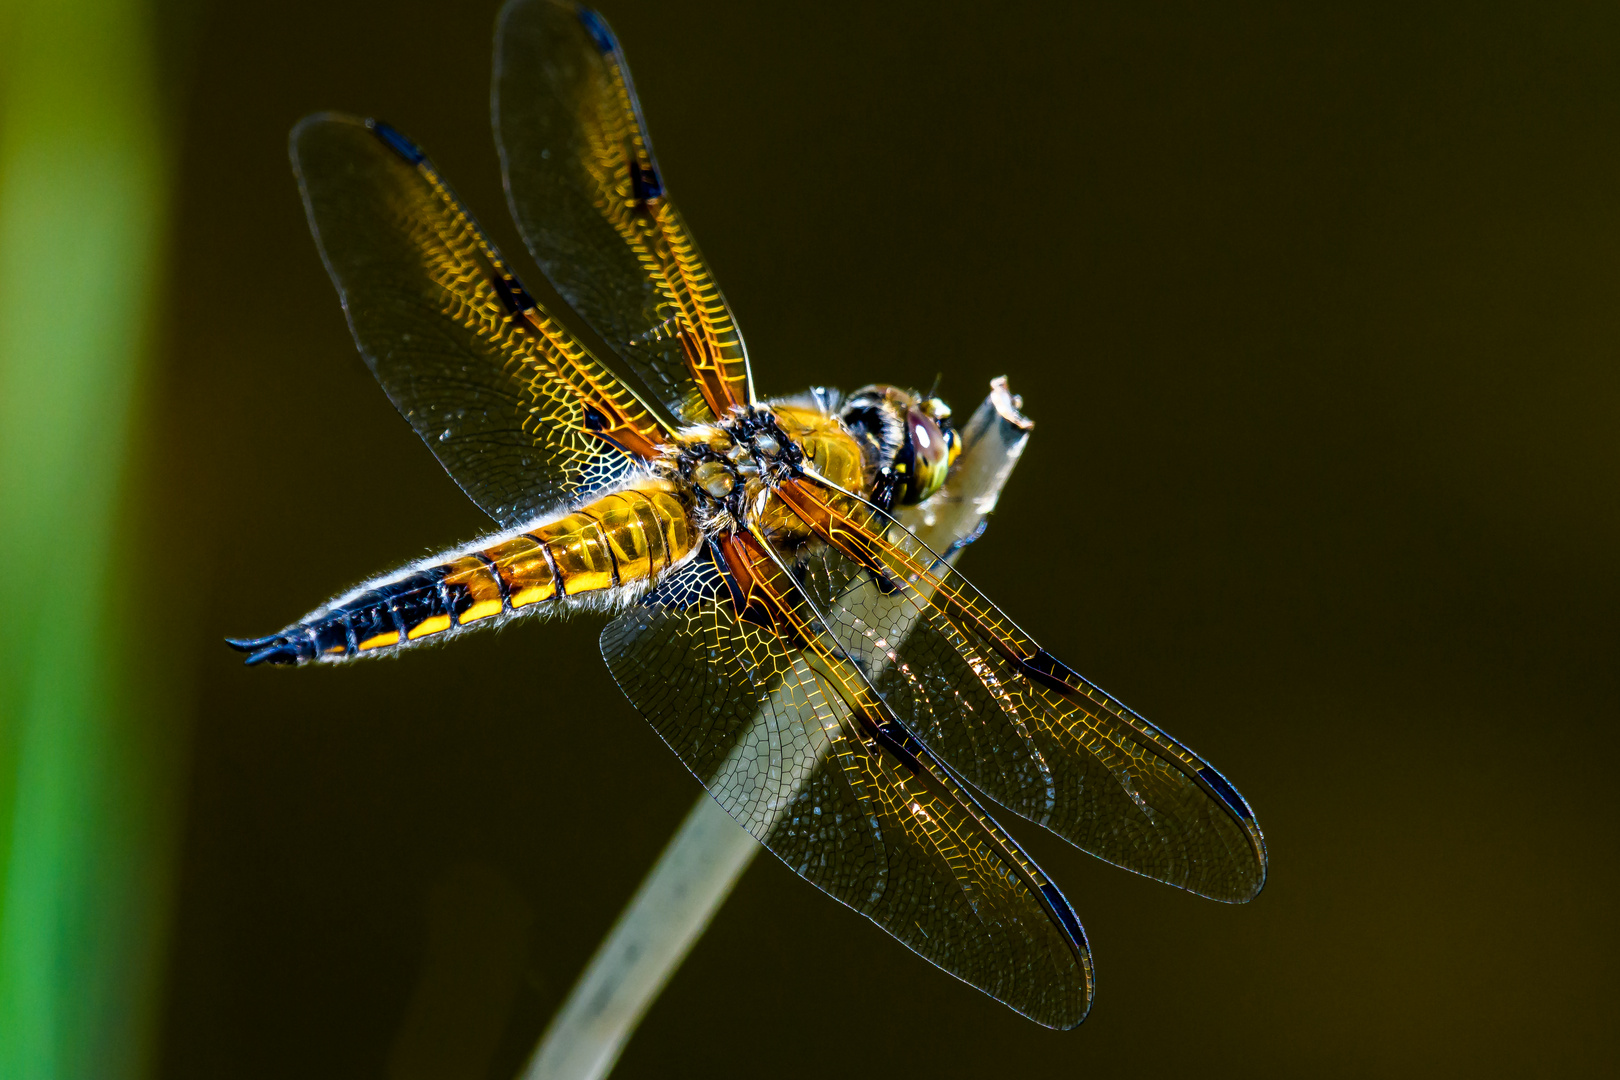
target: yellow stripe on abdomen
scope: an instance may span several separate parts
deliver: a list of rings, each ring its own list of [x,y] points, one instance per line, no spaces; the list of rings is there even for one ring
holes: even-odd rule
[[[650,478],[637,487],[603,497],[566,516],[480,550],[412,570],[372,586],[273,636],[232,642],[250,655],[249,663],[298,663],[381,651],[563,597],[581,595],[645,581],[688,556],[700,538],[672,485]]]
[[[695,546],[697,535],[672,487],[663,481],[649,481],[644,485],[603,497],[572,514],[525,534],[544,546],[565,595],[573,596],[642,581],[685,558]]]

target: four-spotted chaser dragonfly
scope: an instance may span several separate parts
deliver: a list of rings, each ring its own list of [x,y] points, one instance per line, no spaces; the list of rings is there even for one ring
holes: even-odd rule
[[[293,130],[290,149],[311,224],[362,355],[392,401],[464,491],[497,522],[499,534],[363,585],[273,636],[230,642],[253,664],[336,662],[393,651],[536,612],[607,611],[600,649],[621,689],[729,813],[800,876],[861,913],[927,959],[1045,1026],[1072,1028],[1088,1013],[1093,967],[1082,927],[1062,894],[982,805],[974,790],[1109,862],[1220,901],[1249,901],[1264,883],[1267,850],[1252,811],[1231,785],[1202,758],[1056,660],[890,514],[928,499],[942,486],[961,443],[943,402],[889,386],[780,401],[758,399],[738,325],[665,188],[619,44],[599,14],[560,0],[511,0],[498,22],[495,124],[511,206],[523,239],[559,294],[645,387],[638,393],[529,295],[420,149],[387,124],[330,114],[308,117]]]

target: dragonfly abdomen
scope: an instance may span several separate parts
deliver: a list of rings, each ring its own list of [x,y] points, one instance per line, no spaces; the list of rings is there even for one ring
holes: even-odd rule
[[[383,651],[454,630],[499,622],[500,618],[572,601],[590,603],[638,592],[655,577],[686,560],[701,538],[672,484],[659,480],[646,480],[624,490],[604,496],[567,515],[534,526],[525,531],[361,587],[275,635],[254,639],[227,639],[233,647],[249,653],[246,663],[298,664],[318,660],[338,660]]]

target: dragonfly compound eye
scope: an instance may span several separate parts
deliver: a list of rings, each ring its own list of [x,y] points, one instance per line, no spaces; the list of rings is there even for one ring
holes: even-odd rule
[[[912,408],[906,412],[906,446],[901,455],[910,457],[907,486],[901,502],[910,504],[919,503],[934,494],[943,484],[948,473],[952,457],[950,440],[933,419],[918,409]]]

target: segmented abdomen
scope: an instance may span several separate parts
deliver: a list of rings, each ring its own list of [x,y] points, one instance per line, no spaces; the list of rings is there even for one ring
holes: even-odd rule
[[[409,571],[360,590],[273,636],[229,642],[249,654],[247,663],[297,663],[325,659],[336,660],[403,644],[566,597],[580,596],[643,582],[685,558],[701,538],[670,484],[650,479],[630,489],[604,496],[575,512],[477,550]]]

